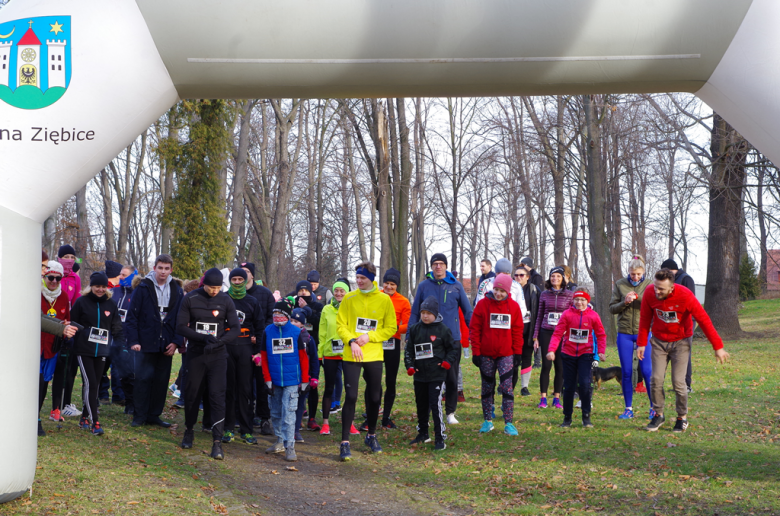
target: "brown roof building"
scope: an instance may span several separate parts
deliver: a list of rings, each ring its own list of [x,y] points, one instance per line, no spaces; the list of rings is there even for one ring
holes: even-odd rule
[[[767,263],[767,291],[780,291],[780,249],[775,249],[773,250],[768,250]]]

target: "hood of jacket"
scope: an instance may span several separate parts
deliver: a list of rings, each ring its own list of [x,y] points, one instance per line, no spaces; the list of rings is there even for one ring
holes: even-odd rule
[[[444,279],[439,280],[434,277],[432,272],[427,272],[426,277],[427,279],[435,283],[444,282],[450,284],[455,284],[457,280],[453,274],[447,269]]]

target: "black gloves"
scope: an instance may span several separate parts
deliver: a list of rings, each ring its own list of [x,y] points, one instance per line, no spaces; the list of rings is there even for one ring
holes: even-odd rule
[[[473,355],[472,356],[472,362],[476,367],[481,368],[481,356]]]
[[[513,366],[516,368],[521,366],[522,362],[522,355],[520,354],[517,354],[513,355]]]
[[[217,351],[225,345],[216,339],[217,338],[211,335],[208,335],[205,340],[207,344],[204,349],[205,354],[209,354],[213,353]]]
[[[208,345],[212,345],[217,343],[218,342],[216,337],[212,335],[208,334],[210,335],[205,335],[202,341],[206,344]]]

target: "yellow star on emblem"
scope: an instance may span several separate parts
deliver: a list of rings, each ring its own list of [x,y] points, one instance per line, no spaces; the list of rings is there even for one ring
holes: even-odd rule
[[[55,24],[51,24],[49,25],[53,28],[49,32],[54,32],[56,36],[57,34],[58,36],[59,32],[63,32],[62,25],[57,22],[59,21],[55,21]]]

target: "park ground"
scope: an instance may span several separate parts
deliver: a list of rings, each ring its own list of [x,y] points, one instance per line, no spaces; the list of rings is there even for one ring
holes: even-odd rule
[[[271,438],[261,437],[259,447],[238,443],[225,444],[226,459],[222,462],[209,460],[210,436],[198,432],[193,450],[179,449],[184,416],[171,407],[164,415],[179,426],[172,430],[147,427],[133,429],[119,406],[103,406],[101,419],[107,434],[98,438],[78,429],[75,418],[69,418],[61,430],[46,419],[47,436],[39,439],[36,478],[31,493],[0,507],[0,514],[73,515],[109,514],[376,515],[556,514],[614,513],[656,515],[679,514],[780,514],[780,383],[778,375],[778,338],[780,334],[780,300],[746,302],[740,313],[744,337],[725,343],[732,360],[728,365],[717,365],[707,341],[694,340],[694,392],[690,397],[690,429],[684,434],[673,434],[669,422],[657,433],[646,432],[648,402],[645,395],[635,394],[636,420],[617,420],[623,408],[619,386],[612,380],[595,393],[592,430],[579,427],[577,410],[572,430],[558,429],[563,414],[557,409],[536,409],[537,369],[532,376],[532,397],[516,397],[515,420],[520,434],[516,437],[505,436],[498,408],[496,430],[483,436],[477,432],[482,421],[477,370],[464,358],[467,402],[458,408],[459,424],[448,428],[447,450],[434,455],[431,444],[411,449],[407,444],[416,434],[411,379],[401,372],[394,418],[400,430],[378,432],[385,452],[377,457],[366,454],[362,439],[353,439],[353,462],[337,463],[339,416],[332,418],[332,436],[323,437],[304,431],[305,443],[296,446],[300,461],[293,464],[263,453]],[[608,347],[606,365],[619,365],[615,347]],[[672,390],[667,376],[666,391]]]

